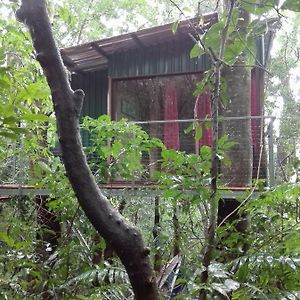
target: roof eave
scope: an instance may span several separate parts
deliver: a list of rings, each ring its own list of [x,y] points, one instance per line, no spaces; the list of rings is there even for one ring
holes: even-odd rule
[[[144,49],[152,45],[160,44],[167,40],[178,39],[183,35],[194,34],[202,34],[205,30],[207,28],[218,21],[218,14],[215,12],[209,14],[203,15],[203,23],[200,27],[199,22],[199,17],[187,20],[181,21],[175,34],[171,31],[172,23],[141,30],[134,32],[90,42],[79,45],[66,48],[60,50],[61,55],[64,63],[70,72],[83,72],[94,70],[104,69],[108,67],[109,56],[118,51],[138,48],[142,48]]]

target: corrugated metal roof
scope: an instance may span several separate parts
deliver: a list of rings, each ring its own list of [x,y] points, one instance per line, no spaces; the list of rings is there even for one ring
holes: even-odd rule
[[[207,28],[218,21],[218,13],[211,13],[204,16],[204,25],[200,27],[199,24],[199,18],[181,21],[175,34],[171,30],[172,23],[164,25],[141,30],[133,33],[130,33],[91,42],[80,45],[67,48],[61,49],[61,54],[65,65],[71,72],[88,71],[107,68],[109,57],[114,53],[121,50],[124,51],[137,48],[141,49],[171,41],[177,41],[189,35],[189,33],[194,34],[196,29],[200,35]]]

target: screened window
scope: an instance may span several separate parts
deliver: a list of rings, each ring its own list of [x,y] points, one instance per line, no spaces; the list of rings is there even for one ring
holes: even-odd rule
[[[143,128],[152,136],[160,138],[168,148],[179,149],[188,152],[195,152],[195,144],[192,132],[186,134],[184,130],[192,124],[185,122],[178,122],[178,120],[183,120],[197,118],[203,118],[210,115],[210,95],[206,94],[197,98],[193,94],[196,88],[196,84],[201,80],[201,74],[196,74],[189,74],[136,79],[116,80],[113,81],[113,115],[116,120],[120,120],[121,118],[125,118],[131,121],[151,121],[147,124],[142,124]],[[154,120],[160,120],[165,122],[159,124],[150,122]],[[204,144],[209,142],[207,139]]]

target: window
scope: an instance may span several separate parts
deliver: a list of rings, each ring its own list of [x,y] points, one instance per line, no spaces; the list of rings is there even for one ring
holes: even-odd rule
[[[152,136],[160,138],[165,144],[169,148],[191,152],[195,152],[195,144],[192,132],[185,134],[185,129],[191,125],[191,122],[179,122],[176,120],[184,120],[198,118],[204,118],[210,114],[210,95],[206,94],[198,98],[193,95],[197,83],[202,77],[199,72],[194,74],[188,74],[135,79],[117,80],[113,80],[113,117],[117,120],[125,118],[131,121],[147,121],[160,120],[164,123],[154,123],[142,124],[143,128]],[[210,142],[206,139],[202,144]]]

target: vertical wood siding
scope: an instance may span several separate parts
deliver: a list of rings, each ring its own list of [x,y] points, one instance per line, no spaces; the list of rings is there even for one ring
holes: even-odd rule
[[[107,99],[108,83],[108,79],[107,70],[102,71],[97,71],[84,73],[74,74],[72,76],[72,85],[73,90],[81,88],[85,93],[85,98],[82,110],[82,117],[86,116],[90,116],[96,118],[103,114],[107,114]],[[83,145],[86,146],[89,144],[89,138],[86,132],[82,132]]]
[[[167,43],[141,49],[124,50],[113,54],[109,62],[108,74],[113,78],[150,76],[182,73],[197,72],[201,72],[206,70],[211,66],[207,56],[205,55],[198,58],[190,59],[190,51],[193,46],[193,41],[190,39],[182,39],[181,43]]]

